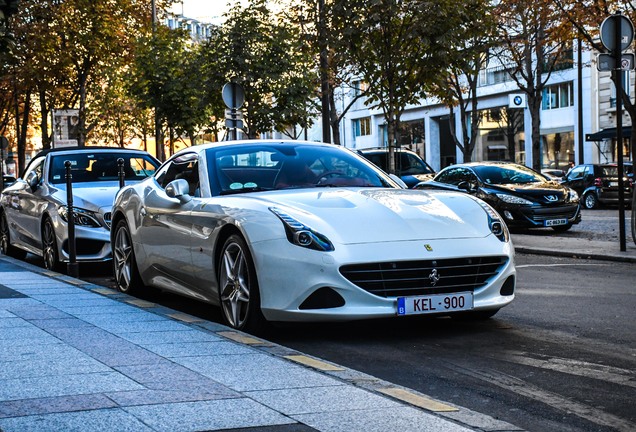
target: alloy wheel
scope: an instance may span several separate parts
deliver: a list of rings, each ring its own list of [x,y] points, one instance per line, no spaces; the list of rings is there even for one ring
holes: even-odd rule
[[[220,266],[220,294],[223,313],[229,325],[235,328],[240,329],[244,327],[249,317],[250,305],[250,284],[251,280],[249,272],[249,265],[248,258],[243,248],[244,246],[235,241],[228,241],[223,250]]]
[[[9,229],[5,214],[0,212],[0,252],[5,255],[9,255],[10,240],[9,237]]]
[[[50,219],[46,219],[42,231],[43,255],[44,265],[47,270],[55,270],[59,267],[58,259],[58,255],[55,232],[54,229],[53,224]]]
[[[588,193],[584,198],[584,205],[586,209],[593,209],[597,207],[598,203],[598,201],[595,195],[591,193]]]
[[[113,262],[115,279],[117,288],[122,292],[129,293],[142,284],[139,276],[138,276],[131,236],[125,221],[121,221],[117,224],[113,250]]]

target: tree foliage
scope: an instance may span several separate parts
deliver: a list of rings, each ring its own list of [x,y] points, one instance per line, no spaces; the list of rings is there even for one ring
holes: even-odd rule
[[[499,19],[498,28],[503,47],[495,52],[503,65],[511,69],[511,76],[519,88],[527,95],[528,105],[532,121],[532,167],[540,170],[542,161],[540,123],[540,113],[543,91],[552,74],[559,65],[572,60],[566,54],[571,53],[573,34],[571,24],[562,19],[561,12],[550,2],[531,0],[504,0],[498,4],[494,11],[495,15]]]

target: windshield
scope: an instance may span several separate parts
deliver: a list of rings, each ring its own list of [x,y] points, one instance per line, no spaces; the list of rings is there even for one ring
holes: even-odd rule
[[[117,181],[119,172],[118,159],[123,159],[125,179],[130,181],[141,180],[153,175],[157,167],[157,163],[150,156],[123,152],[86,152],[52,156],[49,173],[49,180],[51,184],[66,183],[66,176],[65,161],[70,161],[72,179],[73,183],[112,181]]]
[[[384,174],[362,158],[349,151],[333,146],[298,144],[257,143],[249,146],[241,145],[207,149],[208,170],[212,187],[220,194],[226,194],[268,190],[327,187],[397,187],[394,183]]]
[[[546,178],[533,170],[527,167],[520,165],[491,165],[475,166],[473,169],[482,180],[485,183],[497,185],[510,184],[524,184],[542,182],[546,182]]]

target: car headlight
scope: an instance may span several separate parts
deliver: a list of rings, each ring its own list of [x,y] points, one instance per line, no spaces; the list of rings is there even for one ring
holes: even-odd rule
[[[491,206],[487,203],[477,198],[473,198],[484,210],[488,216],[488,222],[491,232],[498,238],[503,242],[509,242],[509,231],[506,224],[502,219],[498,212]]]
[[[101,226],[96,217],[95,213],[90,211],[75,207],[73,207],[73,219],[75,225],[90,227],[99,227]],[[59,206],[58,209],[58,213],[63,220],[68,223],[68,210],[67,206]]]
[[[275,207],[270,207],[269,210],[273,213],[283,222],[288,240],[293,244],[302,247],[319,251],[332,251],[336,249],[334,247],[327,237],[313,230]]]
[[[510,204],[525,205],[531,205],[534,203],[530,201],[523,198],[507,194],[499,193],[495,195],[501,200],[505,202]]]
[[[579,201],[579,197],[578,193],[574,190],[573,189],[569,189],[569,191],[568,198],[570,202],[577,202]]]

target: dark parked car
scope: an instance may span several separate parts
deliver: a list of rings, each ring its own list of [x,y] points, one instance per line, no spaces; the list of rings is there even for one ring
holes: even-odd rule
[[[16,180],[16,178],[10,175],[3,174],[3,188],[5,188],[12,185]]]
[[[434,176],[435,172],[417,153],[406,149],[395,149],[395,164],[396,170],[395,174],[406,184],[408,188],[412,188],[420,182],[431,179]],[[389,172],[388,156],[389,152],[388,148],[371,148],[358,150],[363,157],[369,160],[385,172]]]
[[[550,227],[557,231],[565,231],[581,221],[579,197],[575,190],[552,180],[528,167],[510,162],[476,162],[453,165],[443,169],[432,180],[421,183],[415,187],[419,189],[438,188],[463,191],[483,200],[491,205],[502,217],[509,227],[529,228],[540,227]]]
[[[577,191],[580,196],[583,207],[589,209],[597,208],[601,205],[618,205],[619,200],[618,175],[618,166],[615,162],[608,164],[584,164],[573,167],[564,179],[562,183]],[[634,188],[634,179],[633,164],[630,162],[624,162],[624,187],[625,201],[626,205],[630,205],[631,201],[632,192]]]
[[[65,162],[70,161],[73,192],[73,217],[75,228],[77,262],[99,262],[111,259],[110,235],[111,211],[115,195],[119,189],[118,158],[124,161],[125,183],[134,183],[153,175],[160,162],[145,151],[116,148],[75,147],[41,151],[28,164],[23,175],[11,186],[3,190],[0,196],[0,253],[22,259],[28,252],[41,256],[47,269],[56,270],[61,268],[61,263],[69,261],[68,216]]]

